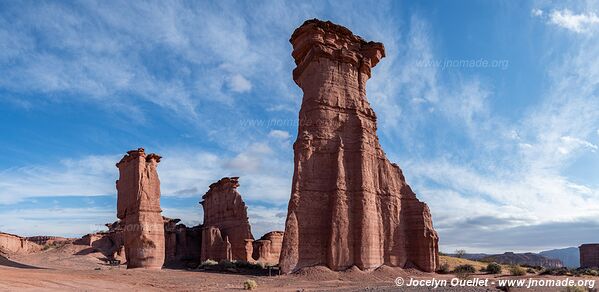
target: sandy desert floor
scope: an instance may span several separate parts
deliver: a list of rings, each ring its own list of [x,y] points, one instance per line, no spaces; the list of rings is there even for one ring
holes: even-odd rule
[[[87,250],[84,246],[67,245],[62,247],[27,256],[14,256],[9,259],[0,257],[0,290],[6,291],[41,290],[49,290],[94,291],[98,290],[129,291],[212,291],[243,290],[243,282],[248,279],[256,281],[258,285],[257,291],[433,291],[499,291],[494,284],[484,287],[445,287],[434,290],[430,287],[410,288],[396,286],[395,281],[396,277],[424,279],[450,280],[454,275],[429,274],[416,271],[385,267],[369,272],[363,272],[356,268],[341,272],[334,272],[322,267],[309,268],[297,274],[276,276],[262,276],[175,269],[151,270],[128,270],[123,267],[110,267],[103,263],[101,254]],[[566,291],[563,287],[544,287],[535,289],[513,289],[509,291]],[[506,276],[492,276],[480,274],[471,276],[471,278],[491,279],[510,278]],[[554,279],[562,279],[566,277],[544,277]],[[576,277],[575,279],[595,279]]]

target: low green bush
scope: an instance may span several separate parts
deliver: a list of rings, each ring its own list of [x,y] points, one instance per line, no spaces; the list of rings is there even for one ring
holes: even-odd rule
[[[464,265],[460,265],[454,268],[453,273],[459,278],[464,279],[469,277],[470,275],[475,273],[476,271],[475,267],[469,264],[462,264]]]
[[[511,275],[516,276],[522,276],[526,274],[526,270],[523,268],[517,265],[514,265],[509,268],[509,270]]]
[[[489,263],[485,269],[485,273],[486,272],[490,274],[501,274],[501,265],[497,263],[493,262],[494,263]]]
[[[450,272],[450,268],[448,263],[442,263],[444,264],[440,265],[437,271],[437,273],[442,274],[449,274]]]

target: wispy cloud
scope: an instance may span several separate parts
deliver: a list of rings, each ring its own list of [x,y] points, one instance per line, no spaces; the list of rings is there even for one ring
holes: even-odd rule
[[[107,229],[103,224],[115,221],[115,211],[107,208],[95,207],[67,208],[59,207],[37,208],[21,208],[0,212],[0,230],[6,232],[24,236],[49,235],[57,235],[71,237],[76,237]]]
[[[230,156],[202,151],[194,151],[182,149],[165,149],[159,152],[163,157],[158,169],[163,197],[189,197],[200,198],[210,184],[225,176],[240,176],[240,191],[245,199],[256,203],[265,202],[271,205],[286,205],[289,195],[292,163],[273,155],[274,150],[265,144],[253,144],[244,151]],[[114,182],[118,177],[118,170],[115,165],[122,155],[87,156],[78,160],[70,159],[62,161],[55,165],[45,165],[6,169],[0,172],[0,204],[13,204],[30,198],[64,196],[99,196],[116,194]],[[281,138],[275,137],[273,142],[277,142]]]
[[[461,101],[474,106],[455,107],[467,115],[461,115],[477,144],[486,145],[481,152],[457,157],[448,155],[435,159],[410,159],[405,167],[407,176],[413,179],[420,194],[431,206],[436,222],[440,228],[442,244],[449,248],[457,247],[494,252],[501,252],[492,241],[498,240],[479,223],[470,226],[464,223],[486,215],[505,226],[489,229],[502,234],[502,248],[522,249],[522,244],[533,250],[548,247],[540,242],[533,243],[526,238],[525,232],[533,232],[544,238],[557,237],[562,239],[550,241],[557,246],[577,245],[586,240],[590,240],[586,234],[585,221],[596,227],[597,221],[587,221],[599,215],[599,208],[596,202],[599,198],[599,181],[582,183],[565,170],[585,153],[596,153],[597,145],[589,141],[596,140],[592,135],[599,123],[599,105],[596,88],[598,51],[592,43],[597,41],[595,37],[590,36],[571,46],[567,59],[549,64],[553,86],[545,89],[540,104],[533,105],[517,122],[484,113],[485,92],[470,91],[477,102]],[[581,231],[569,236],[560,235],[557,226],[580,226]],[[486,233],[491,240],[483,242],[476,239]],[[469,108],[484,114],[475,116],[468,115]],[[451,201],[451,212],[447,208],[446,201]],[[503,134],[508,132],[513,128],[515,135]],[[502,220],[507,216],[514,218],[508,221]],[[464,240],[469,233],[472,241]],[[554,212],[557,205],[560,212]]]
[[[595,29],[599,26],[599,18],[595,12],[591,11],[576,14],[569,9],[565,9],[557,10],[559,9],[552,10],[547,14],[542,9],[534,8],[531,13],[533,16],[541,18],[546,18],[549,23],[568,30],[577,33],[585,33]]]
[[[90,196],[112,194],[116,192],[114,188],[114,182],[118,176],[118,172],[115,172],[115,163],[119,158],[118,154],[115,156],[90,156],[79,160],[67,159],[59,162],[52,166],[45,165],[21,167],[5,169],[0,171],[0,203],[3,204],[15,203],[28,198],[44,196],[69,196],[88,195]]]
[[[0,83],[0,88],[17,93],[35,93],[40,98],[89,102],[116,108],[140,108],[139,101],[158,105],[179,118],[197,118],[201,101],[232,103],[236,95],[247,93],[257,84],[272,93],[257,98],[276,98],[285,103],[291,102],[291,81],[287,74],[292,66],[286,37],[273,42],[275,34],[280,30],[288,31],[302,20],[299,14],[286,19],[257,18],[250,24],[250,15],[232,3],[220,2],[209,3],[113,2],[87,2],[70,5],[66,3],[44,3],[33,5],[8,6],[0,16],[0,38],[3,50],[0,54],[0,64],[13,64],[13,66],[0,66],[3,77]],[[276,14],[285,11],[294,11],[293,4],[269,7],[265,5],[251,5],[255,9],[267,9]]]
[[[575,32],[580,33],[587,31],[596,26],[599,25],[599,17],[593,12],[579,14],[575,14],[567,9],[562,10],[555,10],[550,13],[549,17],[551,23]]]

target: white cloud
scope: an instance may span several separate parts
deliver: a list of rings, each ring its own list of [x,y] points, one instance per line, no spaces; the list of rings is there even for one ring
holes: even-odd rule
[[[272,151],[268,145],[261,143],[256,143],[249,146],[248,149],[240,153],[236,156],[225,163],[226,167],[234,170],[243,171],[255,171],[259,169],[262,165],[265,154],[271,154]]]
[[[16,167],[5,169],[0,172],[0,204],[14,203],[29,197],[46,196],[74,196],[85,195],[90,196],[111,194],[115,193],[114,182],[118,177],[118,172],[114,164],[121,158],[117,155],[107,156],[89,156],[79,160],[74,160],[70,159],[61,161],[53,166],[44,165],[40,166]]]
[[[547,64],[551,86],[543,90],[542,96],[523,113],[504,117],[493,107],[493,100],[500,97],[488,88],[494,88],[493,84],[484,83],[476,76],[458,76],[449,84],[443,82],[434,67],[422,67],[413,73],[407,65],[418,60],[435,60],[427,25],[413,19],[412,32],[405,42],[415,51],[406,54],[400,70],[414,78],[401,79],[401,72],[373,69],[373,82],[379,73],[392,75],[399,84],[405,81],[412,91],[391,87],[374,87],[394,99],[373,99],[373,105],[378,114],[378,107],[382,107],[380,134],[387,135],[396,132],[403,147],[408,148],[399,162],[418,196],[430,205],[435,223],[440,233],[442,246],[453,246],[459,243],[470,250],[493,249],[481,241],[477,243],[475,234],[503,233],[506,239],[495,245],[508,246],[509,242],[525,242],[531,250],[543,245],[539,242],[532,243],[523,239],[526,235],[518,230],[540,230],[554,224],[585,222],[586,218],[599,215],[595,202],[599,197],[598,181],[581,180],[567,171],[567,167],[584,153],[583,148],[594,152],[598,147],[590,135],[598,131],[596,126],[599,122],[599,100],[596,89],[596,81],[599,77],[597,39],[589,34],[572,44],[568,52],[551,52],[558,55],[552,57],[556,62]],[[471,139],[472,145],[447,145],[443,139],[435,140],[437,135],[441,137],[449,133],[452,137],[463,135]],[[502,223],[501,227],[493,226],[483,233],[484,225],[466,223],[486,216]],[[442,151],[436,152],[420,145],[423,140],[430,144],[443,143]],[[573,246],[586,237],[577,232],[569,241]],[[419,101],[425,101],[436,109],[431,113]],[[392,149],[386,149],[392,158],[396,153]],[[384,112],[397,105],[389,116]],[[465,243],[462,235],[474,240]],[[532,15],[544,17],[540,10]],[[555,206],[560,206],[560,212],[555,212]],[[423,132],[429,132],[426,136],[419,136]],[[437,122],[446,119],[445,123]]]
[[[210,184],[225,176],[240,176],[241,190],[248,190],[243,197],[253,200],[261,200],[284,205],[289,196],[292,160],[286,161],[275,155],[268,145],[261,143],[255,143],[248,146],[244,151],[232,156],[220,155],[204,151],[195,151],[179,149],[164,149],[156,152],[164,156],[158,168],[161,184],[161,189],[164,196],[184,197],[197,196],[207,190]],[[106,155],[104,156],[89,156],[77,160],[71,159],[61,161],[55,165],[51,164],[7,169],[0,171],[0,204],[11,204],[33,197],[110,195],[116,193],[114,182],[118,177],[118,170],[114,165],[123,155]]]
[[[296,25],[304,18],[292,2],[283,5],[261,4],[246,4],[259,11],[267,10],[275,15],[289,15],[283,20],[272,16],[254,17],[243,5],[221,2],[186,5],[171,3],[150,2],[142,5],[132,2],[112,3],[90,2],[82,5],[73,6],[66,3],[46,3],[39,5],[22,5],[11,13],[0,14],[0,63],[20,65],[0,67],[0,87],[15,93],[34,93],[35,98],[53,101],[89,102],[112,110],[126,108],[126,117],[131,117],[130,112],[135,109],[139,120],[146,109],[144,103],[156,104],[181,120],[197,118],[199,104],[206,99],[232,105],[235,98],[229,94],[249,92],[257,83],[270,93],[257,95],[253,100],[276,100],[280,103],[292,103],[297,91],[287,73],[291,71],[293,63],[289,55],[288,36]]]
[[[116,221],[115,210],[102,207],[78,208],[47,207],[49,208],[36,208],[16,209],[0,212],[0,227],[1,231],[22,236],[53,235],[72,237],[76,237],[106,229],[103,224]]]
[[[251,90],[252,86],[251,82],[241,75],[240,74],[236,74],[232,76],[231,76],[229,81],[229,85],[232,91],[239,93],[247,92]]]
[[[543,10],[535,8],[531,10],[531,14],[538,17],[543,16]]]
[[[599,24],[599,17],[593,12],[583,13],[579,14],[575,14],[567,8],[562,10],[554,10],[550,13],[549,17],[550,23],[554,24],[577,33],[582,33],[587,31]]]
[[[272,231],[284,231],[285,228],[284,223],[285,218],[280,217],[279,214],[283,213],[287,213],[287,207],[275,207],[253,206],[248,206],[248,215],[254,237],[257,239],[266,233]]]
[[[573,151],[580,148],[587,148],[594,152],[594,151],[598,149],[597,145],[595,145],[585,140],[569,136],[563,136],[560,138],[563,143],[559,148],[558,146],[558,151],[562,154],[568,154]]]
[[[267,135],[270,137],[276,138],[277,139],[281,139],[285,140],[290,138],[290,136],[289,132],[280,130],[273,130]]]

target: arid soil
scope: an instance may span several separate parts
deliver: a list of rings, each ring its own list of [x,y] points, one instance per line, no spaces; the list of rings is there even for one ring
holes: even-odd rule
[[[164,290],[175,291],[209,291],[242,290],[244,280],[251,279],[258,283],[258,291],[440,291],[498,291],[495,286],[484,288],[448,287],[434,290],[428,287],[415,289],[395,286],[395,277],[425,279],[451,279],[455,275],[440,275],[388,267],[382,267],[372,272],[364,272],[356,268],[341,272],[335,272],[323,267],[313,267],[304,269],[296,274],[277,276],[260,276],[244,274],[220,273],[195,270],[179,270],[175,269],[149,270],[138,269],[128,270],[123,266],[119,267],[108,266],[103,260],[103,255],[83,246],[68,244],[64,246],[29,255],[14,256],[9,259],[0,256],[0,291],[29,290],[58,290],[83,291],[109,290],[158,291]],[[509,291],[564,291],[563,288],[546,288],[540,289],[513,289]],[[483,278],[494,278],[491,276],[479,274],[470,277]],[[508,278],[507,274],[498,277]],[[566,277],[550,277],[557,279]]]

